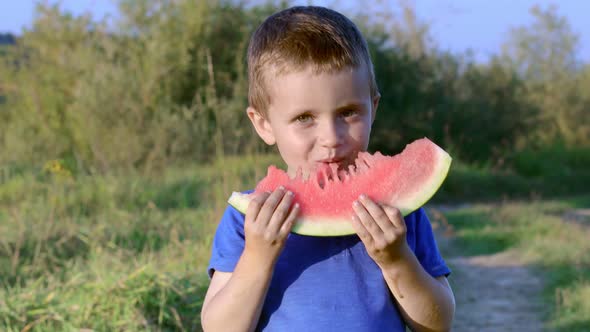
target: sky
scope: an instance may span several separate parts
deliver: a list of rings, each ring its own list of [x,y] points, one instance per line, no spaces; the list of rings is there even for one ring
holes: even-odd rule
[[[476,59],[484,61],[491,55],[499,53],[501,44],[507,39],[511,28],[530,24],[532,20],[529,10],[533,5],[537,4],[544,8],[552,4],[557,5],[559,14],[567,18],[573,30],[580,38],[578,57],[586,63],[590,62],[590,21],[588,17],[590,10],[590,1],[583,0],[464,0],[408,0],[414,3],[418,19],[429,24],[431,29],[431,35],[441,49],[461,53],[471,49]],[[24,27],[30,27],[34,17],[35,0],[0,0],[0,32],[11,32],[18,35]],[[79,14],[89,11],[96,17],[107,15],[116,15],[116,7],[113,0],[44,0],[50,3],[60,2],[63,8],[75,14]],[[347,0],[314,0],[314,4],[331,6],[336,9],[353,10],[361,1]],[[400,0],[381,0],[380,2],[394,6]],[[293,4],[308,4],[310,0],[294,0]]]

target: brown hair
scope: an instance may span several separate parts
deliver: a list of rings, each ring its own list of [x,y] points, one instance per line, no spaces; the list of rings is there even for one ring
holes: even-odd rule
[[[340,71],[345,68],[359,68],[363,65],[369,71],[371,96],[377,96],[378,90],[366,41],[354,23],[342,14],[328,8],[313,6],[296,6],[271,15],[260,25],[251,38],[248,50],[248,67],[249,87],[248,100],[250,105],[262,114],[266,114],[266,110],[270,103],[270,97],[266,88],[270,73],[277,75],[303,69],[307,66],[311,65],[316,73]]]

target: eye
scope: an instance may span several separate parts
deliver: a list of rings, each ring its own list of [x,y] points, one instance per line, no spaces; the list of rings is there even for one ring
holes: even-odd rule
[[[296,117],[295,120],[296,121],[300,123],[306,123],[310,122],[313,118],[311,114],[304,113],[306,114],[302,114]]]
[[[339,114],[343,117],[348,118],[346,117],[351,117],[359,113],[358,112],[358,111],[354,109],[347,109],[345,110],[344,110]]]

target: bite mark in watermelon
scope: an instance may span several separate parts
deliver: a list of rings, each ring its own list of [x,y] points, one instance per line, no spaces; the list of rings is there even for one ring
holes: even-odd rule
[[[424,137],[409,144],[401,153],[393,156],[385,156],[378,152],[374,154],[365,152],[359,153],[354,165],[350,165],[348,170],[338,170],[336,164],[332,164],[327,167],[318,169],[314,175],[304,181],[300,173],[293,179],[284,171],[272,166],[268,168],[267,176],[258,183],[254,192],[273,191],[281,185],[295,193],[295,200],[300,206],[299,216],[292,230],[296,234],[319,236],[337,236],[355,234],[351,222],[352,204],[361,194],[365,194],[376,202],[396,207],[404,216],[418,209],[432,197],[446,178],[452,159],[449,154],[428,139]],[[252,197],[248,194],[234,192],[228,202],[244,214]]]

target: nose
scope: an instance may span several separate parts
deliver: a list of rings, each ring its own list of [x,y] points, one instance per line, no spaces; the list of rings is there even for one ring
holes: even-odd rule
[[[343,128],[342,124],[338,123],[337,119],[330,121],[326,121],[320,129],[319,138],[320,136],[320,142],[323,146],[327,147],[332,148],[339,146],[342,142]]]

